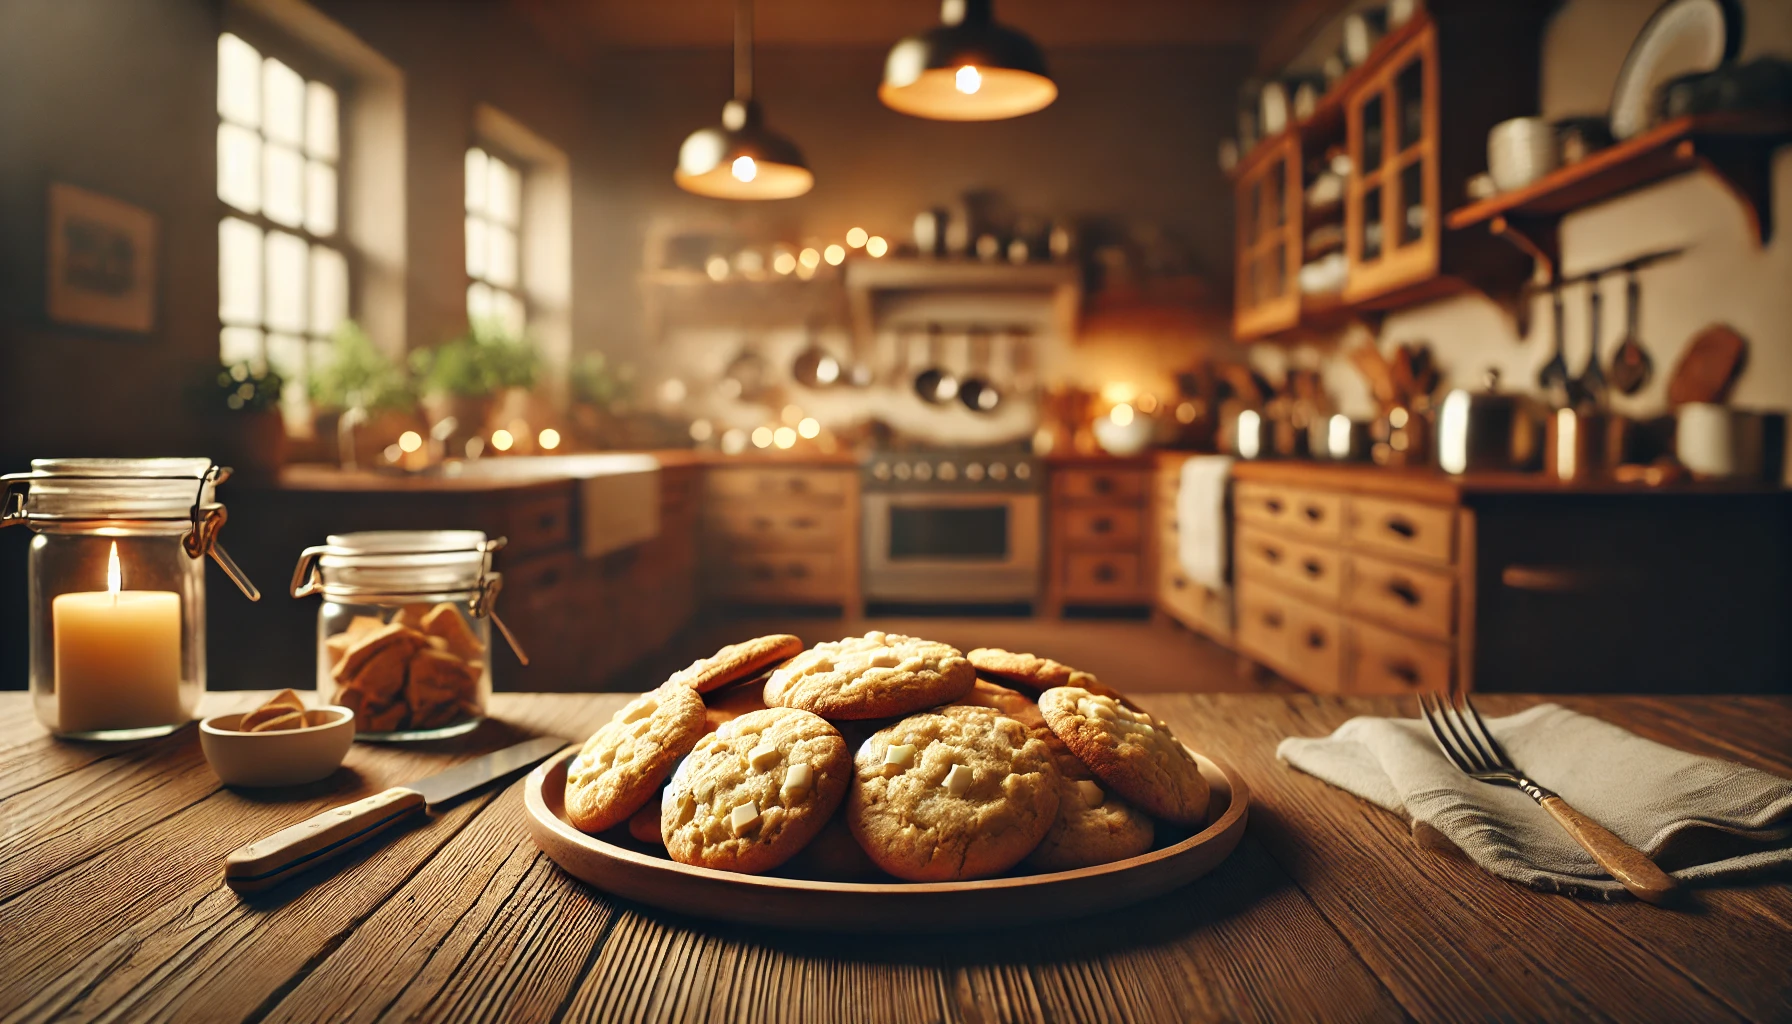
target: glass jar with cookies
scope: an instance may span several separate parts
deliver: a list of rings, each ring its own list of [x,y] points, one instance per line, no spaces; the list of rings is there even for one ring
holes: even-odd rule
[[[322,594],[317,633],[317,682],[320,695],[355,712],[357,737],[383,741],[435,739],[471,731],[484,718],[491,689],[491,622],[517,647],[493,609],[502,575],[491,570],[492,555],[506,543],[476,530],[360,532],[329,536],[326,545],[305,549],[294,572],[292,595]]]

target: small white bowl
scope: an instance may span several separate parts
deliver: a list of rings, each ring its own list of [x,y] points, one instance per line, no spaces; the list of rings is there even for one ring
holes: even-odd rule
[[[327,705],[312,710],[335,713],[333,721],[298,729],[254,733],[234,730],[245,713],[214,716],[201,721],[199,730],[202,750],[212,769],[227,786],[262,787],[300,785],[324,778],[339,768],[355,736],[354,711],[338,705]]]

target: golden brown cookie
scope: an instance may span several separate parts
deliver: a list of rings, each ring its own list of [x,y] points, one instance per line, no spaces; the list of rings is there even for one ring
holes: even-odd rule
[[[888,879],[861,847],[848,826],[843,813],[836,813],[816,836],[786,864],[780,874],[798,878],[850,882]]]
[[[1036,694],[1057,686],[1077,686],[1102,695],[1118,697],[1117,693],[1099,682],[1094,675],[1053,660],[1028,653],[1011,652],[996,648],[977,648],[965,655],[978,673],[1021,686]]]
[[[1145,853],[1152,847],[1156,833],[1151,817],[1105,788],[1055,734],[1048,742],[1059,773],[1060,806],[1053,824],[1034,851],[1023,862],[1026,867],[1043,872],[1062,871],[1108,863]]]
[[[1052,825],[1059,804],[1058,776],[1045,743],[1014,719],[982,707],[950,706],[907,718],[874,734],[859,749],[854,760],[854,783],[847,805],[847,824],[867,854],[884,871],[910,881],[946,881],[989,877],[1011,868],[1034,849]]]
[[[751,712],[765,709],[766,705],[763,699],[763,687],[755,683],[728,688],[705,695],[706,733],[715,731],[727,722]]]
[[[844,742],[832,725],[813,713],[789,708],[769,708],[740,716],[700,739],[674,773],[661,800],[661,835],[669,855],[681,863],[747,873],[765,872],[788,860],[812,840],[838,808],[850,782],[852,765]]]
[[[795,635],[779,634],[760,637],[723,647],[713,655],[696,660],[689,666],[674,673],[666,682],[686,685],[706,694],[735,682],[753,677],[801,652],[805,646]]]
[[[959,700],[974,687],[975,671],[958,650],[946,644],[872,630],[864,636],[819,644],[793,657],[773,672],[765,687],[764,698],[767,705],[800,708],[831,719],[857,720],[893,717]]]
[[[564,801],[569,818],[581,831],[596,834],[624,821],[650,799],[680,758],[686,755],[703,731],[703,701],[692,688],[671,685],[641,695],[628,703],[592,735],[569,767]]]
[[[1146,713],[1133,710],[1113,698],[1076,687],[1057,687],[1042,693],[1039,706],[1050,728],[1099,779],[1129,801],[1156,817],[1184,826],[1196,826],[1205,819],[1209,788],[1194,760],[1165,724]]]
[[[955,703],[961,706],[977,706],[990,708],[1013,718],[1048,740],[1048,744],[1054,739],[1035,702],[1020,692],[980,679],[975,684],[972,691]]]
[[[627,825],[629,835],[636,841],[655,846],[663,846],[660,830],[660,819],[661,801],[658,795],[648,801],[629,818]]]

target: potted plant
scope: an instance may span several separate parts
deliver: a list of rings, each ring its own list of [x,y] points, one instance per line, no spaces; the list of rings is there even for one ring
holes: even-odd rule
[[[384,354],[357,323],[346,320],[333,335],[331,354],[326,365],[314,372],[309,385],[310,398],[319,413],[320,431],[335,434],[339,464],[347,471],[372,462],[379,451],[405,430],[419,428],[415,388],[403,368]]]
[[[602,352],[589,352],[577,359],[570,368],[569,381],[573,420],[584,446],[600,449],[616,447],[621,442],[622,431],[616,415],[632,393],[632,376],[626,367],[613,367]]]
[[[458,423],[451,431],[436,431],[446,438],[463,438],[484,432],[499,392],[511,388],[532,389],[538,376],[540,360],[533,343],[495,320],[475,321],[466,333],[434,348],[416,350],[412,354],[412,368],[418,382],[424,409],[433,431],[451,417]]]
[[[277,479],[286,454],[286,433],[279,403],[285,382],[276,371],[244,361],[211,370],[194,388],[195,398],[206,421],[208,447],[215,462],[233,468],[239,480],[268,482]]]

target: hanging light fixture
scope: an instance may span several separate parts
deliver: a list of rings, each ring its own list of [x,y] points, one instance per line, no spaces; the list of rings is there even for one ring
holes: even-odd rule
[[[706,127],[690,134],[681,146],[674,180],[681,188],[696,194],[724,199],[755,200],[792,198],[810,191],[814,178],[795,143],[765,126],[762,110],[753,96],[752,39],[752,0],[738,0],[736,7],[734,69],[734,98],[724,105],[721,127]]]
[[[1011,118],[1043,109],[1056,99],[1057,87],[1047,72],[1042,51],[1028,36],[993,21],[992,0],[941,0],[941,25],[899,41],[890,51],[879,96],[884,104],[904,114],[939,120],[977,121]]]

